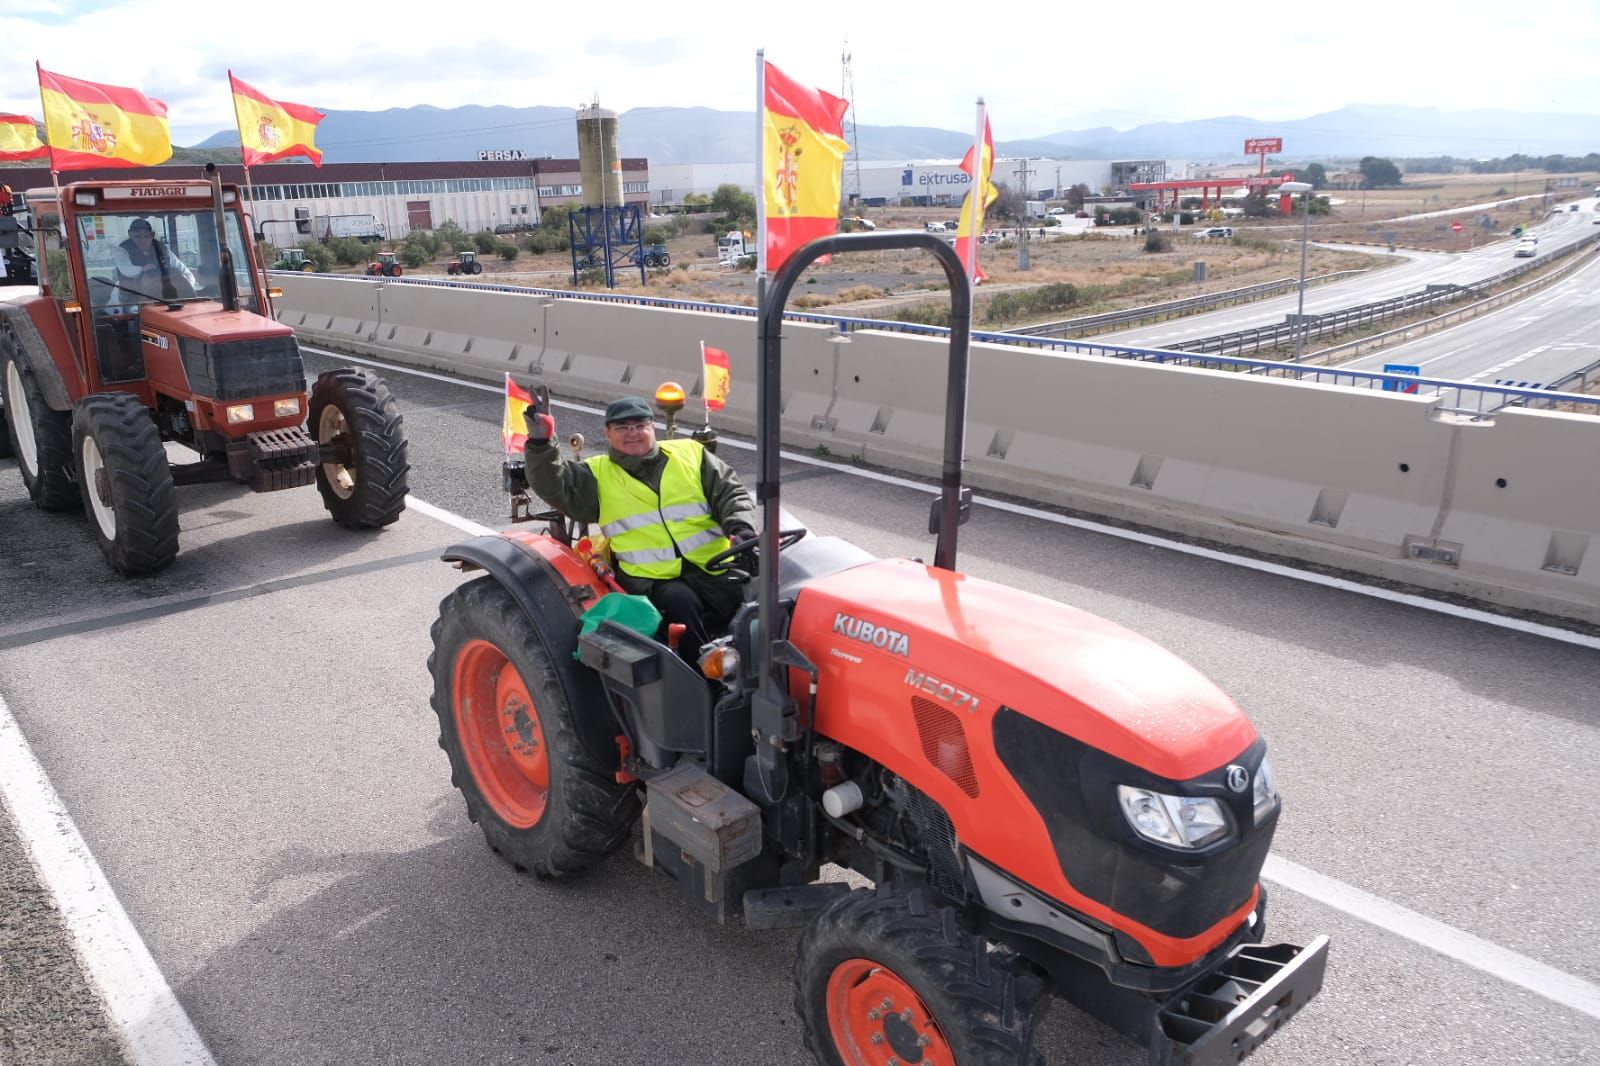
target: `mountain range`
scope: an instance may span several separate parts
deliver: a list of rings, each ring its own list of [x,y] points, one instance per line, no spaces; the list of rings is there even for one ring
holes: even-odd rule
[[[1107,127],[1065,131],[1028,139],[995,141],[1000,155],[1098,159],[1174,158],[1200,162],[1241,161],[1244,139],[1281,136],[1285,150],[1275,159],[1304,162],[1377,156],[1404,158],[1449,155],[1464,158],[1497,158],[1515,154],[1581,156],[1600,150],[1600,121],[1593,116],[1486,110],[1446,112],[1433,108],[1379,105],[1350,105],[1335,111],[1283,122],[1237,115],[1198,120],[1147,124],[1126,131]],[[575,112],[567,107],[472,106],[449,108],[421,106],[381,111],[330,111],[318,130],[317,143],[327,162],[475,160],[480,149],[520,149],[535,157],[576,158]],[[750,161],[752,114],[703,108],[637,108],[619,115],[619,146],[625,156],[646,158],[656,165]],[[861,160],[898,161],[960,157],[970,145],[972,134],[927,127],[862,125],[856,132]],[[215,134],[193,147],[211,149],[238,145],[238,133],[232,129]]]

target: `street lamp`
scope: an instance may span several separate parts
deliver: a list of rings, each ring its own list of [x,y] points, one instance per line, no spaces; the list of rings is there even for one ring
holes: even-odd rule
[[[1298,363],[1303,355],[1307,325],[1304,314],[1304,301],[1306,281],[1310,194],[1314,187],[1310,182],[1288,181],[1279,186],[1279,193],[1303,193],[1304,217],[1302,233],[1302,252],[1300,269],[1296,340],[1294,356],[1294,361]]]

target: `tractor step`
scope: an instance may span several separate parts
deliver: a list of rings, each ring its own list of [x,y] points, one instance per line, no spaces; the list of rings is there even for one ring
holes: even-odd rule
[[[851,891],[850,885],[844,882],[820,882],[811,884],[748,890],[744,893],[742,907],[747,927],[754,929],[803,928],[822,909]]]
[[[265,492],[300,487],[314,483],[318,457],[318,447],[303,426],[287,429],[268,430],[250,434],[240,441],[233,441],[228,444],[229,469],[238,480],[247,481],[254,492]]]
[[[1217,968],[1168,1000],[1158,1011],[1151,1060],[1160,1066],[1218,1066],[1240,1062],[1259,1047],[1320,991],[1325,973],[1329,938],[1320,935],[1307,946],[1243,944],[1235,948]]]

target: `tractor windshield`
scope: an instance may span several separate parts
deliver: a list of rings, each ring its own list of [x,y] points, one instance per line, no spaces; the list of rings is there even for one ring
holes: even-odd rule
[[[182,302],[220,297],[218,234],[213,212],[208,209],[183,210],[78,214],[75,235],[87,279],[89,303],[97,311],[115,314],[149,302]],[[262,309],[246,248],[241,217],[231,213],[227,217],[227,239],[238,287],[240,308],[260,313]]]

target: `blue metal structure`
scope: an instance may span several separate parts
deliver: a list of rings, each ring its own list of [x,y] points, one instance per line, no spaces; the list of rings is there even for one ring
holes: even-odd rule
[[[570,249],[574,284],[578,284],[580,272],[603,267],[607,288],[615,288],[617,267],[638,268],[640,285],[646,281],[646,257],[642,240],[642,225],[638,203],[600,208],[589,206],[571,211],[568,216]]]

